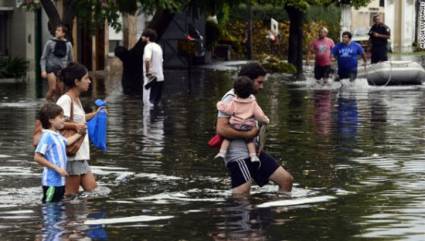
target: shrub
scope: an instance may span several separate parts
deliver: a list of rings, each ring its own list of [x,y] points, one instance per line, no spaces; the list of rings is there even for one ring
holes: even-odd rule
[[[256,60],[263,54],[267,54],[277,56],[280,58],[286,57],[288,52],[289,26],[289,22],[285,21],[279,22],[279,36],[275,43],[271,43],[267,37],[269,30],[269,23],[265,24],[261,21],[255,21],[253,24],[252,39],[253,37],[253,56]],[[233,45],[243,46],[243,40],[245,35],[245,31],[247,23],[242,21],[231,21],[224,27],[232,38]],[[304,51],[308,51],[308,45],[313,39],[318,37],[319,30],[322,26],[329,27],[325,22],[318,21],[312,22],[305,23],[303,27],[304,31]],[[234,52],[231,54],[237,58],[244,58],[243,47],[238,48],[231,48]],[[222,36],[221,42],[229,41]]]
[[[17,58],[7,57],[9,58],[0,59],[0,78],[21,78],[25,76],[28,68],[28,63],[29,62],[22,58]]]
[[[279,58],[275,56],[265,54],[261,54],[263,55],[260,55],[260,62],[268,72],[275,73],[282,73],[295,74],[297,70],[295,66],[286,62]]]

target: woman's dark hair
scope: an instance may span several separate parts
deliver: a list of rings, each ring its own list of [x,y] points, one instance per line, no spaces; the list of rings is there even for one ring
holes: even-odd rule
[[[63,114],[63,108],[58,105],[54,103],[49,102],[42,106],[39,113],[39,119],[44,129],[48,129],[52,126],[51,125],[49,121],[51,119],[53,119],[62,114]]]
[[[352,33],[348,31],[346,31],[342,33],[342,36],[344,36],[344,35],[348,36],[349,39],[353,38],[352,37]]]
[[[241,98],[247,98],[252,94],[254,93],[253,80],[245,76],[241,76],[237,78],[237,79],[234,83],[234,90],[236,95]]]
[[[151,42],[152,40],[152,42],[156,40],[157,36],[157,34],[155,30],[148,28],[143,31],[142,36],[147,37],[148,37]]]
[[[58,72],[58,78],[64,83],[66,87],[71,88],[75,86],[75,80],[81,80],[83,76],[87,74],[88,72],[87,68],[83,65],[76,63],[70,63],[67,67]]]
[[[239,76],[246,76],[250,78],[252,80],[254,80],[261,76],[266,76],[267,73],[265,69],[258,63],[251,63],[244,65],[241,69],[238,75]]]

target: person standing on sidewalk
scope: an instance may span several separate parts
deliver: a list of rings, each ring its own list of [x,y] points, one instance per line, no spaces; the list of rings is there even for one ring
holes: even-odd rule
[[[144,48],[143,61],[143,71],[144,75],[143,92],[143,104],[148,105],[157,105],[160,101],[161,98],[164,79],[163,68],[163,52],[161,46],[155,42],[157,37],[157,35],[155,31],[151,29],[145,29],[141,36],[142,40],[146,44]]]
[[[328,31],[327,27],[322,27],[319,31],[319,37],[311,42],[307,57],[307,64],[309,64],[310,57],[312,53],[315,55],[314,78],[318,81],[322,80],[324,84],[328,81],[331,70],[331,66],[332,50],[335,45],[333,40],[327,37]]]
[[[63,83],[60,83],[57,78],[58,72],[64,68],[70,63],[72,62],[72,44],[64,38],[68,29],[64,25],[60,25],[56,27],[55,38],[48,40],[45,45],[43,51],[40,61],[41,73],[41,78],[47,79],[48,83],[48,90],[46,96],[46,100],[55,102],[58,97],[62,94],[63,88]]]
[[[388,50],[388,40],[390,37],[390,28],[382,22],[381,16],[376,14],[373,18],[374,24],[371,28],[369,32],[370,39],[369,42],[371,44],[370,48],[371,52],[371,64],[376,63],[389,60],[387,54]]]

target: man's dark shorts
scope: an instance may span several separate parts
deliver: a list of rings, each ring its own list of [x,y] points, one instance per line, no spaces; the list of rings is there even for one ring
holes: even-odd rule
[[[331,71],[331,66],[323,66],[315,65],[314,70],[314,76],[316,80],[319,80],[323,78],[329,78],[329,76],[332,70]]]
[[[59,71],[62,69],[60,66],[48,66],[46,67],[46,71],[48,74],[52,73],[56,75],[57,76]]]
[[[376,46],[372,47],[371,54],[371,64],[376,63],[389,60],[388,59],[387,51],[388,53],[387,46],[385,45],[381,46]]]
[[[258,169],[258,164],[252,163],[249,158],[230,162],[226,165],[231,179],[231,185],[233,189],[253,179],[257,185],[262,186],[266,185],[269,181],[270,176],[278,169],[280,165],[270,156],[263,152],[258,156],[262,165]]]

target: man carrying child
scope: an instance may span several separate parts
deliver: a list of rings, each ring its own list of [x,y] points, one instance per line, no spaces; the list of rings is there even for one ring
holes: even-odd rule
[[[237,195],[240,194],[249,194],[253,180],[257,185],[262,186],[266,184],[271,180],[279,185],[279,191],[284,192],[290,192],[292,188],[293,177],[269,155],[262,151],[258,157],[260,161],[260,165],[251,161],[245,140],[254,138],[258,131],[257,127],[247,131],[239,131],[233,128],[229,122],[230,116],[220,111],[218,114],[216,130],[218,134],[228,139],[232,139],[224,160],[231,179],[232,193]],[[247,76],[252,82],[254,91],[253,94],[257,94],[263,87],[266,75],[266,72],[262,66],[257,63],[251,63],[242,67],[238,76]],[[221,101],[224,103],[232,101],[236,96],[234,90],[232,89],[223,96]]]

